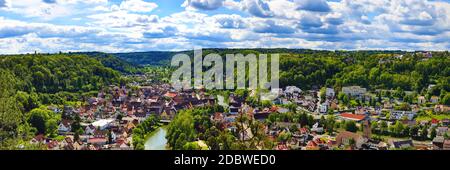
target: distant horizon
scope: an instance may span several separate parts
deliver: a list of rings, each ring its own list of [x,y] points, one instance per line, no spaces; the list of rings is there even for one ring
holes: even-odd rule
[[[419,52],[449,52],[450,50],[404,50],[396,49],[398,50],[392,49],[363,49],[359,50],[355,49],[351,50],[342,49],[330,50],[315,49],[301,48],[204,48],[201,50],[272,50],[276,49],[293,50],[302,50],[321,51],[338,52],[336,51],[349,52],[368,52],[372,51],[389,52],[404,52],[408,53]],[[160,52],[169,52],[173,53],[182,52],[189,52],[195,50],[193,49],[189,49],[191,50],[185,49],[187,50],[155,50],[141,51],[119,52],[114,52],[92,51],[70,51],[48,52],[42,52],[36,51],[36,54],[58,54],[63,53],[61,54],[80,53],[95,53],[114,54],[118,54],[139,53]],[[0,52],[0,56],[15,55],[20,55],[35,54],[35,52],[27,52],[27,53],[5,54],[1,54]]]

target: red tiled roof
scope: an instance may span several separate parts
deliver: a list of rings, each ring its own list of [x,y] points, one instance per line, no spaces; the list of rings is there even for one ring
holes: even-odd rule
[[[350,119],[358,121],[365,119],[366,115],[360,115],[348,113],[343,113],[342,112],[341,117],[348,119]]]
[[[431,122],[433,124],[438,124],[439,122],[439,120],[433,118]]]
[[[177,93],[173,92],[168,92],[164,95],[171,98],[173,98],[177,96]]]

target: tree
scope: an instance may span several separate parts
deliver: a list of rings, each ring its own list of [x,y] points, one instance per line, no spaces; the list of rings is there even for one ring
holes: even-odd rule
[[[396,122],[393,128],[393,131],[391,131],[394,136],[401,136],[402,132],[403,134],[404,127],[403,123],[399,122],[401,121],[396,121]]]
[[[322,102],[324,102],[326,99],[326,87],[322,87],[320,90],[320,93],[319,94]]]
[[[11,72],[0,69],[0,148],[7,147],[8,143],[17,138],[19,134],[19,128],[22,123],[21,118],[22,114],[18,107],[17,107],[15,98],[10,96],[14,96],[16,90],[15,89],[16,80]]]
[[[315,124],[314,117],[312,115],[308,115],[307,122],[308,120],[308,124],[310,127],[314,125]]]
[[[324,115],[322,115],[319,121],[319,124],[324,127],[325,127],[327,122],[326,121]]]
[[[46,122],[45,127],[46,125],[46,133],[49,137],[53,137],[52,138],[57,136],[58,131],[58,127],[57,120],[55,119],[50,119]]]
[[[427,140],[428,138],[428,128],[426,125],[422,127],[421,132],[421,139],[423,140]]]
[[[169,146],[170,146],[175,150],[183,149],[183,146],[188,142],[194,139],[195,135],[194,117],[192,111],[193,110],[183,110],[178,113],[176,117],[172,120],[167,129],[167,133],[166,137],[168,141]]]
[[[417,125],[414,125],[411,129],[409,134],[411,138],[414,138],[418,136],[419,128]]]
[[[434,139],[436,137],[437,133],[436,129],[434,126],[431,130],[430,135],[430,139]]]
[[[326,123],[327,121],[326,126],[327,131],[329,134],[333,133],[336,120],[335,121],[335,116],[333,115],[328,115],[327,118]]]
[[[441,103],[446,105],[450,105],[450,94],[448,91],[443,98],[442,97]]]
[[[380,128],[381,133],[383,134],[387,134],[388,130],[388,125],[386,121],[381,121]]]
[[[306,126],[310,123],[308,123],[308,118],[307,114],[302,112],[300,115],[300,123],[302,127]]]
[[[379,125],[377,121],[373,121],[372,123],[371,121],[371,125],[372,133],[379,133]]]
[[[28,121],[31,125],[37,129],[38,134],[45,134],[46,132],[46,121],[47,119],[45,115],[41,114],[41,112],[36,112],[36,111],[34,112],[30,112],[31,115]]]
[[[45,107],[41,107],[43,108],[37,108],[32,110],[27,114],[28,120],[28,121],[31,125],[31,126],[36,128],[38,134],[46,134],[55,135],[57,128],[57,123],[60,119],[60,117],[51,111],[46,109]]]
[[[80,133],[77,131],[75,131],[74,136],[74,141],[78,141],[80,138]]]
[[[76,132],[80,130],[81,128],[82,130],[81,125],[81,119],[79,115],[80,114],[75,114],[74,120],[72,124],[71,125],[71,130],[74,132]]]
[[[284,131],[279,134],[277,140],[283,143],[284,143],[291,139],[292,135],[290,132],[286,132]]]
[[[183,150],[201,150],[201,148],[198,144],[197,142],[188,142],[183,146]]]
[[[356,125],[357,124],[353,121],[346,121],[346,123],[345,127],[346,131],[355,132],[357,132],[358,128]]]

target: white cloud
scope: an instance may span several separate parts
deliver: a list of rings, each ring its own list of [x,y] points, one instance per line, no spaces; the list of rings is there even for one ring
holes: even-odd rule
[[[157,22],[160,18],[156,15],[148,15],[132,14],[125,11],[115,11],[113,12],[112,12],[96,14],[88,16],[88,18],[93,19],[94,19],[94,21],[91,25],[103,26],[101,27],[112,28],[128,28],[133,27],[144,26]]]
[[[203,10],[214,10],[219,8],[223,6],[224,2],[224,0],[185,0],[183,4],[182,3],[182,7],[198,9]]]
[[[154,10],[154,9],[158,7],[159,6],[155,3],[150,2],[146,2],[142,0],[125,0],[120,4],[119,9],[124,10],[131,12],[150,12]]]

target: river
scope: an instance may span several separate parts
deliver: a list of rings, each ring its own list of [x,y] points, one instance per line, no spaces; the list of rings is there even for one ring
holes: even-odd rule
[[[160,127],[149,137],[148,138],[145,143],[145,150],[166,150],[166,146],[167,140],[165,137],[167,133],[167,131],[164,127]]]

